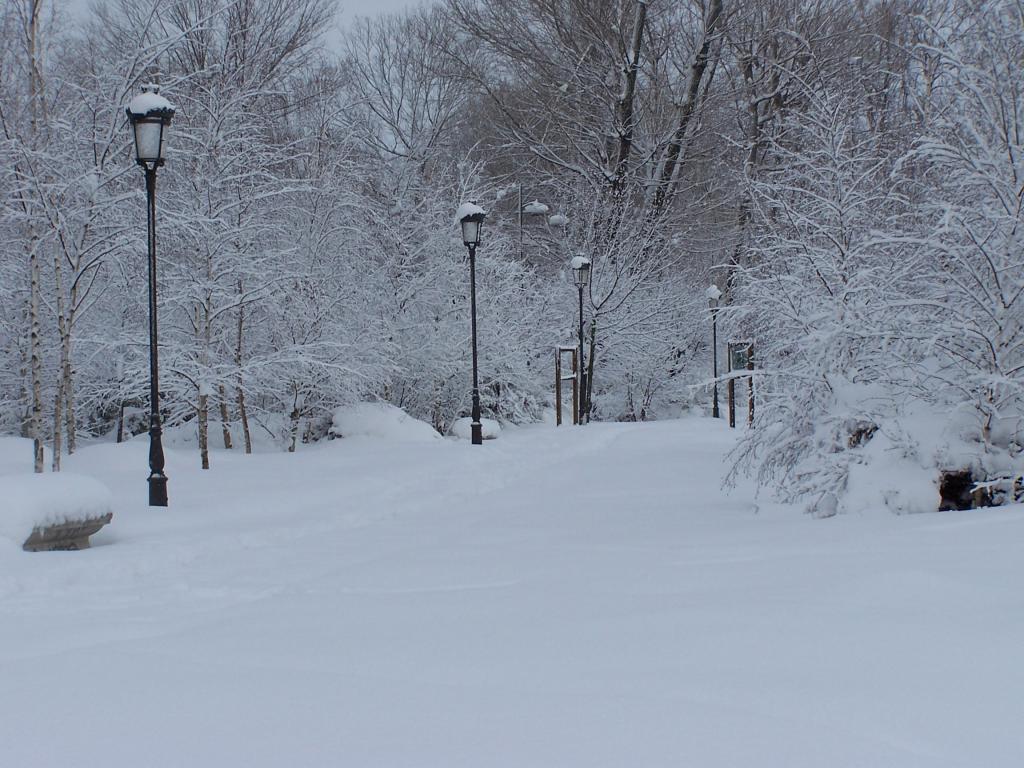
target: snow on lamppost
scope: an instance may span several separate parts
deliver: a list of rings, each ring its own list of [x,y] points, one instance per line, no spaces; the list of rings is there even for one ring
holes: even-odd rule
[[[471,444],[483,445],[479,395],[478,370],[476,296],[475,275],[475,263],[476,249],[480,242],[480,232],[487,213],[474,203],[466,202],[459,207],[456,216],[461,226],[464,245],[467,247],[469,255],[470,277],[472,360],[472,407]]]
[[[713,389],[713,401],[712,414],[713,418],[719,418],[718,380],[717,339],[717,316],[719,305],[719,301],[722,295],[720,290],[716,285],[712,284],[707,288],[705,295],[708,300],[711,314],[712,326]]]
[[[588,412],[584,349],[583,294],[590,281],[591,260],[584,256],[578,255],[571,260],[571,267],[573,272],[575,285],[578,289],[579,309],[578,319],[579,323],[579,371],[578,375],[580,395],[578,405],[579,409],[578,418],[578,423],[582,425]]]
[[[164,472],[165,459],[162,444],[162,432],[159,409],[156,256],[156,214],[155,197],[157,168],[164,164],[167,131],[174,114],[174,106],[159,93],[159,86],[146,84],[140,94],[133,98],[126,110],[133,133],[137,163],[143,168],[146,182],[147,210],[149,297],[150,393],[150,402],[149,501],[150,506],[168,506],[167,478]]]

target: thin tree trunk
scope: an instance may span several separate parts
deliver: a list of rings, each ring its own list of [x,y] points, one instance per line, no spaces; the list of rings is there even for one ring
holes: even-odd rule
[[[199,347],[200,378],[198,384],[197,422],[199,447],[201,458],[201,467],[205,470],[210,469],[208,435],[208,400],[209,396],[207,383],[205,377],[207,370],[209,334],[209,327],[208,318],[205,322],[198,305],[195,309],[195,325]]]
[[[72,369],[69,356],[67,356],[64,370],[63,381],[66,439],[67,437],[67,452],[70,456],[75,452],[77,445],[76,437],[77,425],[74,404],[74,393]]]
[[[300,415],[298,407],[296,403],[290,415],[290,440],[288,448],[288,452],[295,452],[296,448],[298,428],[300,417]]]
[[[202,470],[206,470],[210,469],[208,441],[208,395],[204,393],[201,383],[198,398],[197,418],[198,424],[198,436]]]
[[[218,395],[222,428],[224,447],[227,451],[233,449],[229,418],[227,397],[224,385],[219,383],[218,388]]]
[[[246,454],[252,454],[251,434],[247,414],[247,410],[243,386],[242,370],[243,350],[244,306],[240,301],[238,310],[237,339],[235,354],[235,363],[237,371],[237,402],[240,420],[242,427]],[[237,284],[240,298],[244,287],[240,278]]]
[[[34,472],[41,474],[44,470],[44,462],[42,432],[42,370],[39,314],[40,294],[40,274],[38,254],[38,239],[33,232],[30,236],[30,358],[31,392],[31,422],[30,431],[33,442]]]
[[[596,318],[591,322],[591,328],[589,354],[589,358],[587,362],[588,371],[587,376],[585,399],[586,397],[585,414],[585,422],[589,424],[592,406],[591,398],[592,396],[596,354]]]
[[[691,69],[685,99],[680,106],[677,127],[669,144],[665,161],[662,166],[658,185],[655,193],[654,206],[655,212],[660,212],[674,195],[676,184],[676,174],[683,148],[695,110],[701,83],[708,68],[710,47],[713,39],[717,34],[717,28],[722,12],[722,0],[712,0],[708,8],[707,19],[701,46],[695,56]],[[714,75],[714,66],[709,77],[709,84]]]
[[[53,426],[52,449],[51,471],[55,472],[59,472],[61,468],[62,442],[62,409],[63,397],[62,386],[57,386],[54,401],[54,421]]]
[[[30,293],[30,364],[31,386],[31,434],[33,441],[34,473],[44,472],[44,457],[42,435],[42,374],[40,316],[40,290],[39,239],[32,222],[29,227]],[[30,140],[35,148],[42,108],[42,82],[38,58],[39,41],[38,36],[42,0],[32,0],[28,22],[27,36],[30,70],[29,74],[30,108]]]
[[[237,392],[237,399],[241,424],[242,424],[245,450],[245,454],[252,454],[252,449],[251,434],[247,415],[247,411],[244,392],[240,385]]]
[[[636,85],[639,69],[647,9],[646,0],[638,0],[637,5],[630,50],[624,52],[626,60],[624,86],[617,105],[616,114],[618,137],[618,145],[612,183],[615,193],[624,190],[634,136]]]
[[[55,249],[54,256],[54,272],[58,334],[60,341],[60,354],[58,370],[58,384],[56,391],[54,403],[53,445],[52,472],[60,471],[62,446],[63,412],[62,407],[64,402],[66,381],[65,372],[71,367],[66,356],[70,348],[69,330],[66,319],[66,311],[62,262],[62,255],[59,249]]]
[[[63,339],[62,351],[63,367],[62,371],[65,413],[65,425],[67,441],[67,452],[70,456],[75,452],[77,445],[77,422],[75,409],[74,388],[74,379],[72,361],[72,337],[75,321],[77,298],[77,285],[73,285],[70,293],[68,315],[66,326],[66,334]]]

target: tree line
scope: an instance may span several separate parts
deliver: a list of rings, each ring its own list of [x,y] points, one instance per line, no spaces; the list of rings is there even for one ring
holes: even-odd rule
[[[512,421],[537,420],[551,404],[554,348],[574,342],[576,304],[567,262],[583,254],[594,264],[585,308],[593,419],[655,419],[707,401],[710,378],[708,284],[722,289],[721,337],[755,340],[758,417],[735,453],[736,471],[749,471],[821,513],[843,509],[848,483],[880,448],[937,469],[969,469],[994,500],[1012,499],[1019,475],[1022,352],[1019,254],[1022,12],[1011,0],[449,0],[399,14],[340,20],[330,0],[104,0],[73,22],[48,0],[8,0],[0,20],[0,430],[33,438],[37,470],[49,444],[55,469],[82,437],[141,430],[147,371],[143,185],[132,161],[123,108],[143,83],[156,82],[176,107],[168,161],[158,180],[162,407],[169,424],[194,425],[204,468],[212,442],[249,451],[256,431],[289,448],[324,435],[333,406],[361,399],[385,399],[444,430],[469,408],[467,277],[454,211],[466,199],[489,210],[480,257],[481,382],[485,414]]]

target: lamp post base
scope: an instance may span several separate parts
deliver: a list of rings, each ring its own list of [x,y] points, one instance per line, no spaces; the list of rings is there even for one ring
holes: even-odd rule
[[[164,475],[152,475],[148,478],[149,488],[149,506],[168,507],[167,483],[167,477]]]
[[[471,422],[471,444],[476,445],[482,445],[483,441],[482,430],[482,426],[480,422]]]

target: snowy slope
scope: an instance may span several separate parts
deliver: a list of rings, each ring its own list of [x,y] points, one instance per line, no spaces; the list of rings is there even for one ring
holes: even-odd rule
[[[1019,707],[1024,684],[1023,509],[894,517],[887,513],[813,520],[791,508],[755,504],[749,488],[725,496],[717,483],[733,436],[720,424],[694,419],[677,422],[508,430],[482,447],[447,439],[427,443],[335,440],[296,454],[215,455],[213,472],[200,473],[195,455],[169,452],[170,508],[146,508],[146,442],[88,447],[67,463],[75,473],[93,474],[115,491],[115,520],[84,553],[0,552],[0,766],[303,766],[528,768],[671,767],[1017,766],[1024,763]]]

